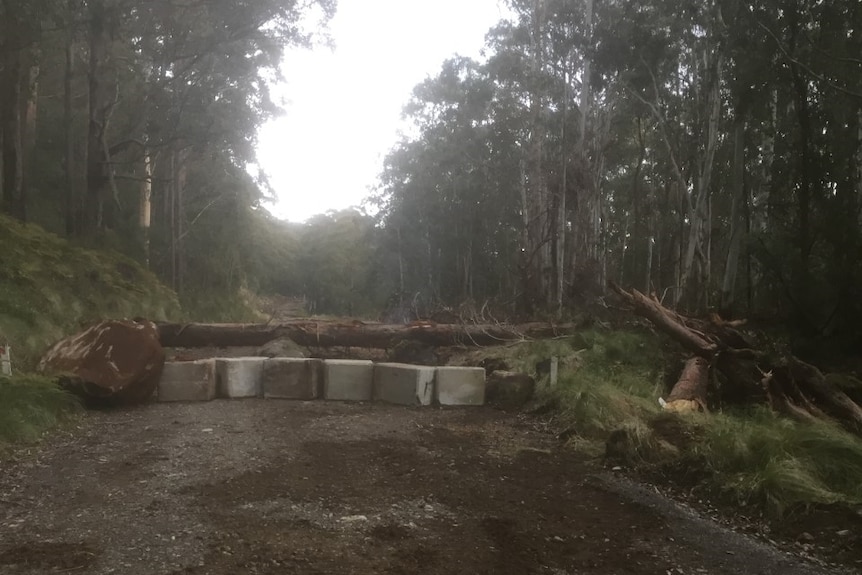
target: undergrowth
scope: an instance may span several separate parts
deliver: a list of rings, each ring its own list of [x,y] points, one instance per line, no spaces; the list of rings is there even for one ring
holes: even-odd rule
[[[40,439],[43,433],[69,420],[81,410],[81,404],[75,396],[63,390],[52,379],[31,375],[16,375],[9,377],[0,375],[0,454],[13,443],[30,442]]]
[[[829,422],[799,423],[776,415],[765,407],[705,414],[678,415],[662,411],[657,400],[667,394],[667,385],[677,376],[681,365],[668,365],[662,339],[649,331],[627,330],[616,331],[592,329],[570,338],[538,342],[527,342],[509,348],[502,354],[511,369],[539,375],[542,399],[557,404],[556,416],[573,446],[589,454],[605,457],[613,449],[615,457],[622,455],[624,464],[639,470],[664,471],[667,478],[693,477],[713,494],[739,504],[757,506],[778,518],[787,512],[825,504],[862,505],[862,440]],[[549,389],[546,374],[536,366],[553,355],[561,359],[558,386]]]
[[[223,322],[254,322],[268,319],[257,311],[258,305],[251,294],[243,290],[228,292],[220,292],[201,290],[188,291],[180,300],[186,317],[218,323]]]

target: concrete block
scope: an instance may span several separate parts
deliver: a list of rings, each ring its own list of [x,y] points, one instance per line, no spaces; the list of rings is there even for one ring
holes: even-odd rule
[[[220,358],[216,360],[217,396],[223,398],[237,398],[258,397],[262,396],[261,377],[266,358],[260,357],[243,357],[241,358]]]
[[[373,376],[374,363],[369,360],[324,360],[324,397],[328,400],[355,401],[368,401],[372,400]]]
[[[158,387],[158,400],[162,402],[183,401],[208,401],[216,398],[216,372],[214,359],[208,359],[189,362],[166,362],[164,366]]]
[[[436,368],[436,384],[435,399],[441,405],[483,405],[485,398],[485,369],[480,367],[466,367],[446,366]]]
[[[394,363],[379,363],[374,365],[373,384],[373,400],[403,405],[430,405],[433,399],[435,373],[436,367],[422,366]]]
[[[311,400],[319,398],[323,379],[323,361],[318,359],[290,358],[272,358],[266,360],[263,367],[262,381],[264,397],[269,398],[305,400]]]

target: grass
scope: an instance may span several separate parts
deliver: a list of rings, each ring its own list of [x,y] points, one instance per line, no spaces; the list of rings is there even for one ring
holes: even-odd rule
[[[182,298],[181,303],[187,317],[198,318],[204,318],[208,321],[216,323],[247,322],[259,322],[268,319],[256,311],[256,303],[250,295],[243,290],[228,293],[210,291],[196,290],[187,292]]]
[[[0,341],[11,345],[15,367],[24,370],[33,368],[44,350],[55,341],[98,319],[141,316],[156,320],[179,318],[181,311],[176,295],[158,281],[156,277],[133,260],[109,249],[96,251],[77,246],[32,224],[26,225],[0,214],[0,331]]]
[[[73,418],[81,409],[81,404],[75,396],[63,390],[52,379],[30,375],[15,375],[11,377],[0,376],[0,453],[15,443],[36,441],[47,431]]]
[[[801,423],[779,417],[763,407],[744,412],[717,414],[699,422],[704,437],[685,454],[686,461],[694,465],[702,465],[707,472],[707,480],[713,488],[733,498],[737,503],[761,505],[774,515],[782,516],[786,511],[826,504],[862,505],[862,440],[848,433],[836,425],[827,422]]]
[[[505,358],[513,369],[533,374],[537,364],[553,356],[558,357],[560,363],[558,383],[554,390],[547,386],[547,377],[542,378],[541,394],[560,405],[559,415],[566,425],[577,431],[576,441],[591,451],[603,451],[604,442],[612,431],[628,425],[635,432],[644,428],[643,422],[659,411],[658,396],[662,393],[663,367],[655,358],[661,357],[661,350],[654,336],[645,332],[590,329],[572,337],[554,340],[524,343],[512,349]]]
[[[501,357],[515,370],[534,374],[537,363],[554,355],[561,359],[559,384],[551,390],[544,376],[541,394],[558,405],[557,416],[573,447],[595,456],[621,455],[625,464],[643,471],[659,471],[673,480],[695,480],[715,495],[736,504],[758,506],[773,517],[780,517],[788,512],[823,505],[862,505],[862,440],[830,422],[800,423],[775,415],[765,407],[719,413],[679,415],[661,411],[657,398],[666,395],[666,370],[673,370],[672,377],[681,366],[668,366],[660,337],[650,332],[637,330],[619,331],[592,329],[570,338],[540,342],[528,342],[506,349]]]

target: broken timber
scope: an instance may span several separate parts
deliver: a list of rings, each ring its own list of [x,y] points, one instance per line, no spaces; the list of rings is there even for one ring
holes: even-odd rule
[[[553,324],[538,322],[516,325],[494,324],[439,324],[422,321],[404,325],[355,322],[350,323],[326,321],[298,320],[281,323],[269,324],[191,324],[164,323],[158,324],[160,341],[163,347],[247,347],[260,346],[275,339],[286,337],[301,345],[309,347],[354,347],[390,349],[401,341],[414,341],[430,346],[475,346],[498,345],[529,339],[540,339],[574,334],[578,329],[575,324]]]
[[[649,320],[659,330],[668,335],[694,356],[688,361],[666,404],[670,409],[681,410],[686,406],[706,411],[707,390],[710,384],[709,372],[714,369],[724,377],[718,394],[720,403],[739,404],[766,403],[775,411],[798,420],[832,419],[854,433],[862,435],[862,408],[842,391],[829,383],[819,369],[789,354],[778,355],[758,350],[750,338],[735,328],[742,322],[726,322],[715,316],[706,321],[684,316],[664,306],[653,296],[648,296],[634,289],[627,291],[611,282],[610,288],[632,306],[635,313]]]

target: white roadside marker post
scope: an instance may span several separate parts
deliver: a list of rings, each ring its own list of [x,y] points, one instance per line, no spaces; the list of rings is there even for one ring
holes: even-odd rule
[[[550,360],[550,387],[555,387],[557,383],[558,379],[558,363],[559,361],[557,356],[552,356]]]
[[[0,374],[7,376],[12,376],[11,361],[11,347],[6,344],[0,344]]]

